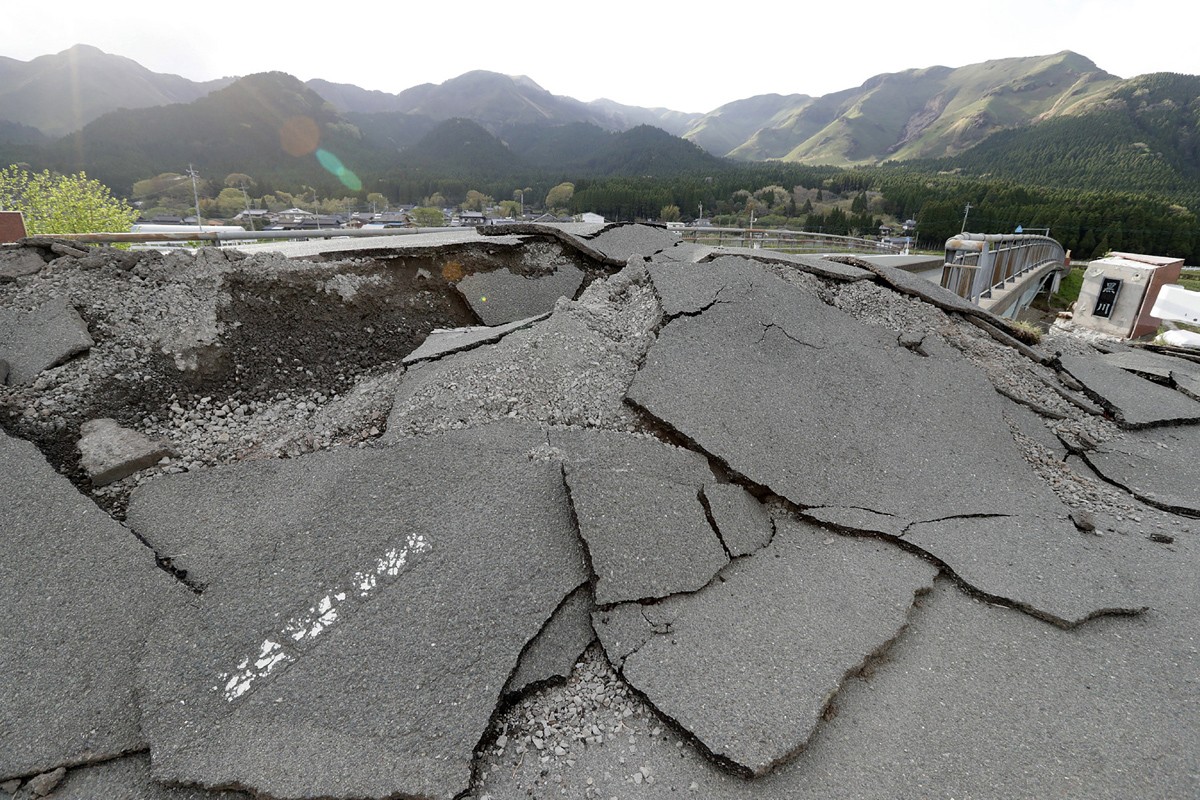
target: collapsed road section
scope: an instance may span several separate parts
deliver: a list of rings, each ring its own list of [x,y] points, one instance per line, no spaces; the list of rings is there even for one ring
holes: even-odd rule
[[[1200,791],[1200,580],[1196,364],[1178,356],[1091,345],[1058,331],[1034,345],[1002,321],[950,303],[939,290],[859,262],[682,245],[665,229],[635,225],[585,229],[526,227],[438,243],[328,243],[333,252],[57,253],[38,242],[0,252],[28,266],[0,288],[2,491],[11,503],[0,540],[7,614],[0,644],[0,790],[14,797],[279,798],[785,798],[931,796],[1193,796]]]

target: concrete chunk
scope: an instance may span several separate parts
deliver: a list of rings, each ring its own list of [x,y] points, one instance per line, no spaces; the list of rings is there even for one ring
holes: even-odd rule
[[[36,248],[28,248],[10,249],[0,250],[0,283],[11,282],[17,278],[37,273],[45,267],[46,263]]]
[[[154,465],[164,457],[171,454],[170,446],[166,442],[153,440],[138,432],[121,426],[113,419],[105,418],[85,422],[81,427],[82,437],[78,444],[81,454],[80,462],[95,487],[111,483]]]
[[[59,365],[73,357],[90,349],[94,343],[82,318],[63,298],[53,298],[29,312],[18,312],[11,309],[0,309],[0,357],[9,364],[8,385],[22,385],[30,383],[43,371]]]

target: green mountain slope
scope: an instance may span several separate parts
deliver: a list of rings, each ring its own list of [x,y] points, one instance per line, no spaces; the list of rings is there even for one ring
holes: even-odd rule
[[[586,162],[586,173],[604,175],[670,176],[679,174],[721,170],[725,163],[693,143],[671,135],[655,127],[643,125],[613,136],[609,142]]]
[[[857,88],[827,95],[784,115],[783,119],[756,132],[742,145],[730,152],[733,157],[749,160],[779,159],[803,163],[846,165],[878,163],[885,160],[943,156],[960,153],[995,133],[1065,109],[1116,86],[1121,80],[1098,69],[1089,59],[1069,51],[1050,56],[996,60],[959,68],[934,67],[876,76]]]
[[[342,116],[350,123],[359,129],[363,147],[375,151],[382,160],[415,144],[436,127],[438,123],[431,118],[420,115],[401,112],[379,112],[373,113],[345,112]]]
[[[456,176],[470,175],[486,180],[517,173],[525,166],[500,140],[476,122],[465,119],[450,119],[438,124],[416,143],[399,154],[396,161],[401,169],[419,169],[429,174]]]
[[[192,103],[109,113],[86,126],[82,131],[55,142],[45,157],[51,167],[66,171],[85,170],[120,193],[127,193],[135,180],[166,172],[181,172],[190,163],[209,175],[253,171],[258,177],[331,186],[339,180],[317,160],[317,148],[333,155],[351,170],[360,172],[377,165],[383,156],[363,145],[360,131],[338,114],[330,105],[295,78],[280,72],[251,75]]]
[[[553,95],[525,76],[514,77],[478,69],[439,84],[423,84],[406,90],[397,95],[397,110],[441,120],[460,118],[471,119],[494,133],[508,126],[531,124],[557,125],[573,122],[589,122],[603,126],[606,120],[582,103],[571,98]]]
[[[335,83],[320,79],[313,79],[305,82],[306,86],[314,91],[343,113],[376,113],[401,112],[403,104],[397,95],[375,90],[367,90],[352,84]]]
[[[594,124],[581,122],[550,127],[539,125],[513,126],[502,131],[501,136],[512,152],[526,163],[545,169],[560,171],[580,170],[598,153],[610,145],[615,134]]]
[[[813,97],[797,94],[789,95],[767,94],[736,101],[724,105],[698,119],[680,135],[715,155],[727,155],[743,145],[758,131],[783,125],[787,119],[802,111],[813,102]]]
[[[604,98],[587,103],[587,106],[595,112],[606,128],[621,131],[641,125],[650,125],[664,130],[673,135],[681,136],[701,118],[702,114],[676,111],[663,107],[647,108],[626,105]]]
[[[1146,192],[1178,196],[1190,195],[1200,200],[1200,77],[1171,74],[1153,74],[1127,80],[1108,93],[1077,104],[1062,115],[1049,117],[1026,127],[1000,132],[958,156],[925,164],[932,169],[953,169],[971,175],[987,175],[1035,185]]]

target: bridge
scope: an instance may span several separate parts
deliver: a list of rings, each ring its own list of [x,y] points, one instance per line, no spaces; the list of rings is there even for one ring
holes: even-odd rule
[[[998,316],[1015,317],[1019,311],[1027,307],[1036,295],[1045,290],[1056,291],[1062,278],[1069,273],[1067,254],[1060,242],[1046,236],[1023,234],[992,234],[962,233],[946,241],[945,261],[941,278],[942,286]]]
[[[686,242],[721,247],[737,247],[795,253],[871,253],[894,254],[902,251],[899,246],[874,239],[817,232],[776,229],[724,227],[692,227],[670,228]]]

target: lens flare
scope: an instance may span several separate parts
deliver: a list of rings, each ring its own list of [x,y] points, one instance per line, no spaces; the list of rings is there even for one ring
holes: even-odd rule
[[[317,149],[316,154],[318,162],[329,172],[339,179],[344,186],[352,191],[359,191],[362,187],[361,179],[343,164],[337,156],[324,149]]]
[[[309,116],[295,116],[286,120],[281,127],[279,132],[282,149],[290,155],[299,158],[313,153],[323,168],[336,177],[348,189],[356,192],[362,189],[362,181],[355,173],[346,167],[336,155],[319,147],[321,137],[319,124]]]
[[[280,139],[282,148],[290,155],[297,157],[308,155],[316,151],[320,142],[320,133],[319,126],[312,118],[305,116],[295,116],[286,120],[280,128]]]

